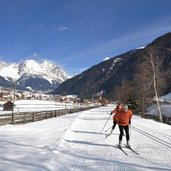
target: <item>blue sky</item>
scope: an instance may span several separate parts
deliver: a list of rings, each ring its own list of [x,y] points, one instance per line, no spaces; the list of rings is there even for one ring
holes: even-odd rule
[[[77,74],[90,67],[102,61],[106,57],[113,57],[132,49],[144,46],[152,41],[159,36],[171,31],[171,0],[0,0],[0,60],[8,62],[20,62],[26,59],[32,59],[37,60],[48,59],[58,64],[71,76]]]

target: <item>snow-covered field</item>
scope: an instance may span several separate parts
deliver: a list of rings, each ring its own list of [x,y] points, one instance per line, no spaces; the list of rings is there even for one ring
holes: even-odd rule
[[[24,112],[42,111],[56,110],[61,109],[69,108],[69,109],[71,108],[80,107],[80,104],[66,103],[61,103],[53,101],[41,100],[19,100],[15,101],[15,106],[14,111],[15,113]],[[0,106],[1,104],[0,110],[0,114],[11,113],[11,111],[3,111],[3,107],[1,106],[5,103],[1,101],[0,102]]]
[[[161,107],[162,115],[166,116],[167,117],[171,117],[171,104],[162,104]],[[147,113],[153,115],[159,115],[158,112],[159,114],[157,105],[153,105],[151,106],[147,109]]]
[[[165,95],[160,97],[160,99],[165,100],[171,102],[171,93],[169,93]]]
[[[161,108],[162,114],[163,115],[167,117],[171,117],[171,93],[166,94],[165,96],[161,96],[160,99],[161,102],[163,102],[161,103],[166,102],[166,104],[161,104]],[[159,115],[158,108],[156,104],[155,104],[151,106],[147,109],[147,113],[153,115]]]
[[[131,133],[131,141],[132,147],[140,154],[138,155],[128,149],[124,148],[128,155],[126,155],[119,149],[115,146],[118,141],[119,132],[117,125],[111,137],[105,138],[105,132],[112,124],[112,117],[108,122],[102,133],[101,132],[106,121],[113,106],[108,106],[63,116],[24,125],[18,125],[14,126],[10,125],[0,127],[0,171],[116,171],[121,171],[125,170],[134,171],[134,170],[141,171],[164,171],[171,170],[171,126],[153,121],[144,119],[134,116],[132,120]]]

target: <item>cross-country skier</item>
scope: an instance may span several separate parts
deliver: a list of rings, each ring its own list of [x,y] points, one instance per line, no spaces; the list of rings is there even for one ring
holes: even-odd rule
[[[122,108],[121,110],[116,112],[115,117],[116,118],[118,122],[117,122],[119,126],[120,133],[119,138],[119,145],[121,148],[122,144],[123,132],[125,129],[126,137],[127,146],[130,147],[130,139],[129,130],[129,126],[131,123],[132,114],[133,114],[131,110],[128,110],[128,106],[127,105],[123,106],[122,104]]]
[[[121,111],[123,107],[123,104],[119,103],[115,109],[110,113],[110,115],[114,114],[113,117],[113,125],[109,135],[112,134],[113,131],[117,123],[117,116],[116,118],[117,114],[115,114],[119,111]]]

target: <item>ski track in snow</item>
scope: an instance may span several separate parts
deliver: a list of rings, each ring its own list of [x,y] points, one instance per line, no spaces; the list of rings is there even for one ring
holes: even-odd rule
[[[171,126],[163,124],[151,120],[143,119],[137,116],[133,116],[130,132],[131,144],[133,149],[139,153],[139,156],[123,145],[123,149],[128,155],[126,155],[115,145],[118,143],[119,133],[118,125],[116,127],[111,136],[105,138],[106,134],[105,130],[111,127],[112,123],[112,115],[101,134],[102,129],[108,118],[110,112],[114,106],[107,106],[76,113],[38,122],[24,125],[1,127],[0,136],[1,137],[0,142],[0,171],[45,171],[116,171],[167,171],[171,170]],[[126,142],[125,137],[123,137],[123,144]],[[33,132],[29,132],[31,127]],[[21,132],[18,130],[25,129]]]
[[[171,147],[170,137],[160,131],[153,130],[154,127],[146,128],[145,124],[140,123],[143,121],[147,121],[138,117],[134,117],[134,122],[135,126],[132,126],[131,131],[131,139],[132,145],[135,150],[141,154],[138,156],[128,149],[123,148],[129,156],[124,155],[115,145],[118,141],[119,132],[117,127],[113,132],[113,135],[105,139],[105,134],[104,136],[105,129],[101,135],[101,129],[109,115],[106,115],[106,109],[103,107],[98,109],[94,109],[90,111],[86,111],[79,115],[72,124],[63,137],[62,148],[65,152],[68,151],[65,155],[60,156],[60,160],[64,163],[68,164],[67,160],[71,161],[67,168],[67,169],[72,171],[77,170],[99,170],[97,171],[115,170],[170,170],[171,165],[170,163],[171,159],[171,155],[169,151]],[[110,119],[105,128],[109,127],[112,121]],[[55,170],[58,170],[58,167],[56,166]]]

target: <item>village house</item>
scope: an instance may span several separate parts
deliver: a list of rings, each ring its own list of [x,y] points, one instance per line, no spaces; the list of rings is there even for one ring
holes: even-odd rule
[[[16,105],[13,105],[13,102],[9,101],[7,102],[3,105],[3,110],[6,111],[12,111],[14,106]]]

